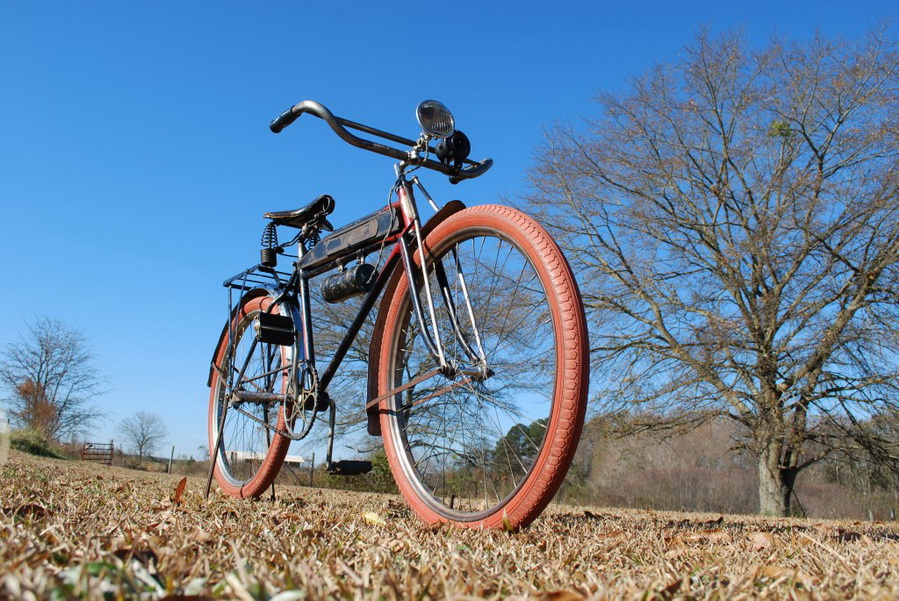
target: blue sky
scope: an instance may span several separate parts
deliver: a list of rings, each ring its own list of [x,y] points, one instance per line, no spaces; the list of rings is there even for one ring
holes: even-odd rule
[[[157,412],[166,421],[177,454],[194,454],[206,440],[207,366],[227,308],[222,280],[257,261],[263,211],[295,208],[324,192],[334,196],[338,205],[332,220],[338,226],[380,207],[392,182],[391,161],[345,145],[318,120],[305,117],[277,137],[268,131],[267,122],[298,100],[315,99],[342,116],[414,138],[414,108],[420,100],[435,97],[449,106],[472,141],[474,158],[494,157],[496,167],[480,179],[452,187],[435,173],[423,179],[437,200],[459,198],[472,205],[513,197],[525,189],[527,172],[536,162],[543,129],[559,121],[574,122],[591,114],[595,92],[624,90],[628,78],[661,61],[674,60],[704,25],[715,31],[742,29],[752,42],[762,44],[773,34],[798,41],[820,33],[856,38],[878,20],[899,14],[894,2],[552,2],[440,3],[170,2],[44,2],[0,0],[0,316],[0,345],[16,340],[36,315],[52,316],[85,333],[111,386],[98,403],[110,416],[91,433],[93,440],[115,439],[117,422],[138,410]]]

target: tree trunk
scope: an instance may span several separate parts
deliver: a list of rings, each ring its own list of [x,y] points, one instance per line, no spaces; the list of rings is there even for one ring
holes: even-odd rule
[[[786,517],[790,515],[791,501],[797,470],[781,467],[779,444],[769,444],[759,455],[758,471],[759,485],[759,512],[763,515]]]

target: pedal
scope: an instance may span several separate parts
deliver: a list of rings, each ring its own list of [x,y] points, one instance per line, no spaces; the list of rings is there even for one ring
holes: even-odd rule
[[[344,476],[353,476],[367,473],[372,470],[372,464],[370,461],[348,460],[344,460],[330,463],[327,470],[329,474]]]

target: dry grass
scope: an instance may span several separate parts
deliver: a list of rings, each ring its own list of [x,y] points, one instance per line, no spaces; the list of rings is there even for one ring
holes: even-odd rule
[[[519,533],[466,531],[423,527],[398,499],[388,496],[282,487],[277,501],[239,502],[214,493],[208,502],[201,497],[205,481],[191,478],[182,494],[175,492],[180,478],[27,456],[12,451],[8,464],[0,466],[0,598],[108,599],[113,598],[174,599],[382,599],[544,598],[559,601],[586,598],[688,599],[747,598],[804,599],[899,598],[899,525],[763,519],[749,517],[553,507],[530,528]]]

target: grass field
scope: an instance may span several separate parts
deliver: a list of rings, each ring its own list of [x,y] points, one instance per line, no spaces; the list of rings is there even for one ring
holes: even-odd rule
[[[835,522],[553,506],[528,529],[518,532],[461,531],[446,527],[424,527],[397,497],[290,487],[279,487],[277,501],[235,501],[214,493],[207,502],[202,496],[205,480],[189,478],[182,493],[176,492],[181,478],[67,461],[35,458],[12,451],[8,462],[0,468],[0,598],[23,599],[324,599],[416,599],[539,598],[561,601],[580,599],[800,599],[899,598],[899,524]]]

